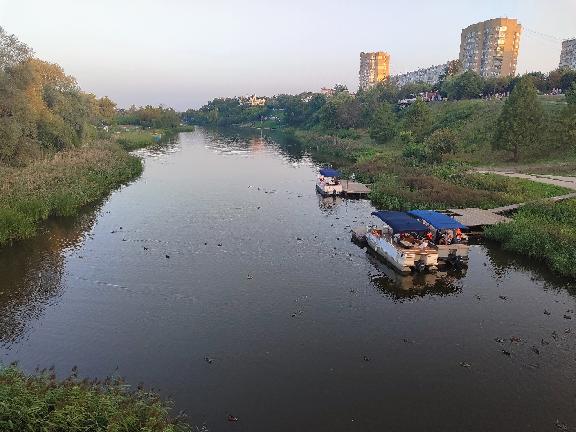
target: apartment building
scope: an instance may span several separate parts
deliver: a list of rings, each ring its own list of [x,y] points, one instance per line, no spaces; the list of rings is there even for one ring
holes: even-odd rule
[[[576,70],[576,38],[572,39],[564,40],[562,44],[562,49],[561,53],[559,66],[560,68],[565,67],[570,68]]]
[[[387,80],[390,74],[390,69],[389,65],[390,61],[390,56],[387,52],[377,51],[379,52],[360,53],[360,61],[359,80],[361,89],[367,89],[379,82]]]
[[[460,54],[459,58],[464,70],[473,70],[485,78],[515,75],[522,26],[516,19],[502,18],[495,18],[472,25],[462,30],[461,37]]]

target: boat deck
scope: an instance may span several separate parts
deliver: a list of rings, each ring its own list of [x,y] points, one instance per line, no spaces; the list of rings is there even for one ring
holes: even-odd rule
[[[346,196],[351,196],[349,195],[358,196],[365,196],[370,193],[370,189],[364,184],[356,182],[345,180],[341,180],[340,183],[343,189],[342,194]]]

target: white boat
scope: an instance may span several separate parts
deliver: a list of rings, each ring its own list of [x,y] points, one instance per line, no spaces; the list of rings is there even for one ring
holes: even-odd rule
[[[468,227],[462,224],[453,218],[445,214],[429,210],[412,210],[407,213],[416,218],[430,229],[433,235],[433,240],[437,247],[440,261],[454,265],[467,265],[469,257],[469,251],[468,238],[462,231],[468,231]]]
[[[325,196],[331,195],[333,196],[337,195],[341,195],[343,190],[342,185],[339,180],[341,176],[340,172],[331,168],[321,168],[317,177],[316,188],[319,193]]]
[[[436,247],[428,243],[425,237],[429,230],[426,226],[404,212],[394,211],[378,211],[371,213],[383,222],[382,226],[374,225],[368,228],[365,236],[369,247],[389,262],[394,268],[403,273],[408,273],[413,270],[424,271],[436,271],[438,263],[438,251]]]

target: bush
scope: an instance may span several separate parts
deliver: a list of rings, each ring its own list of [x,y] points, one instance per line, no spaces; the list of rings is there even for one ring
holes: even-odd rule
[[[58,381],[53,373],[44,373],[34,376],[27,376],[12,365],[11,367],[0,369],[0,430],[4,432],[74,432],[79,431],[102,432],[122,431],[127,432],[183,432],[193,430],[180,419],[169,419],[169,406],[153,393],[142,390],[129,391],[120,379],[108,379],[104,382],[90,381],[77,379],[74,371],[72,376],[62,381]]]
[[[82,206],[103,198],[114,188],[138,176],[142,170],[141,160],[130,155],[117,146],[110,143],[100,143],[90,147],[85,147],[61,152],[49,159],[36,162],[26,167],[20,168],[0,167],[0,246],[15,240],[33,236],[38,222],[52,215],[68,216],[76,214]]]
[[[520,209],[511,222],[487,227],[485,234],[489,238],[500,242],[505,249],[520,253],[543,261],[553,270],[563,275],[576,278],[576,250],[574,246],[576,240],[576,199],[559,203],[544,202],[527,205]]]

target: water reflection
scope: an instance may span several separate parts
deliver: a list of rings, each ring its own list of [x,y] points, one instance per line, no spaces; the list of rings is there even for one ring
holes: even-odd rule
[[[78,217],[53,219],[46,222],[40,229],[42,233],[33,239],[23,241],[11,247],[0,249],[0,273],[2,277],[0,288],[0,346],[9,347],[23,337],[31,320],[36,319],[42,315],[44,308],[60,295],[62,288],[62,280],[67,252],[79,246],[86,238],[95,221],[95,216],[98,210],[97,206],[86,208]]]
[[[302,144],[295,136],[270,130],[245,128],[223,128],[221,129],[206,129],[206,132],[210,139],[207,142],[207,148],[224,155],[247,155],[253,153],[260,153],[265,152],[282,155],[289,162],[294,163],[298,163],[308,159],[308,155]]]
[[[502,280],[507,278],[511,273],[519,271],[530,273],[532,281],[542,281],[544,288],[556,291],[564,289],[572,295],[576,297],[576,284],[573,280],[561,276],[556,273],[549,270],[544,262],[535,260],[519,254],[502,249],[499,245],[493,242],[477,239],[476,242],[485,246],[490,265],[493,269],[496,278]]]
[[[324,196],[317,192],[318,203],[319,209],[324,213],[329,214],[333,214],[337,213],[337,207],[343,202],[343,198],[336,196]]]
[[[370,279],[372,284],[383,293],[395,301],[403,301],[430,296],[445,296],[459,294],[462,290],[462,284],[458,281],[466,276],[466,268],[456,270],[450,268],[439,270],[435,273],[429,273],[425,272],[406,275],[402,275],[398,273],[384,262],[369,248],[366,254],[367,259],[379,272],[375,275],[371,275]]]

